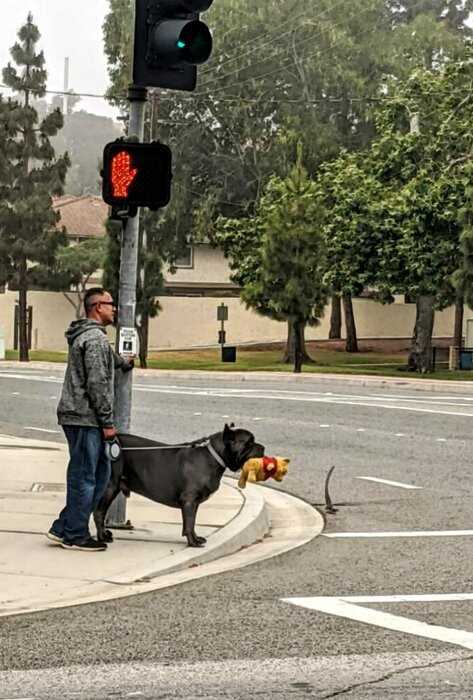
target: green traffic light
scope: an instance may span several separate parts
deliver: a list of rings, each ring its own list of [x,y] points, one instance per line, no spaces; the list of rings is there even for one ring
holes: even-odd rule
[[[186,43],[184,41],[180,40],[178,40],[177,44],[178,48],[182,49],[186,47]]]

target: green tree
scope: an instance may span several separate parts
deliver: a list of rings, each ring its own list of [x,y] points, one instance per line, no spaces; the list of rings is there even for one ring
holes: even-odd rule
[[[305,325],[318,325],[327,300],[327,289],[323,282],[325,270],[325,252],[320,220],[320,208],[316,195],[315,186],[304,169],[299,155],[298,162],[286,179],[274,177],[268,183],[255,216],[250,219],[227,219],[220,217],[217,221],[214,232],[215,239],[229,257],[233,280],[242,286],[242,300],[257,312],[272,319],[288,322],[288,350],[284,359],[294,361],[294,372],[300,372],[302,363],[311,359],[305,354],[304,339]]]
[[[373,175],[384,185],[384,199],[397,199],[398,220],[395,227],[386,230],[379,262],[379,285],[389,292],[403,292],[416,299],[417,314],[409,366],[424,372],[431,369],[430,348],[435,308],[443,308],[455,301],[456,293],[452,284],[452,276],[460,264],[459,242],[461,229],[457,216],[465,201],[465,180],[462,170],[471,158],[471,124],[473,108],[470,92],[473,76],[471,62],[468,54],[463,61],[451,62],[441,71],[418,71],[407,81],[398,85],[396,93],[379,113],[380,138],[373,146],[369,166]],[[419,129],[412,129],[409,120],[416,114]]]
[[[372,175],[366,167],[364,153],[350,153],[345,151],[337,159],[323,165],[317,180],[319,197],[324,206],[325,213],[323,230],[325,238],[328,263],[325,278],[328,287],[342,297],[345,312],[346,334],[346,351],[351,352],[358,352],[356,328],[352,302],[352,295],[358,295],[367,287],[373,286],[377,279],[378,265],[378,252],[383,241],[383,228],[386,212],[380,210],[383,199],[383,187]]]
[[[54,111],[39,122],[37,113],[31,104],[31,99],[45,96],[47,75],[44,66],[45,60],[42,52],[36,53],[36,47],[40,34],[30,14],[18,33],[19,41],[10,50],[15,66],[9,63],[3,71],[3,82],[22,97],[20,102],[11,102],[9,108],[0,115],[2,122],[1,127],[9,134],[5,146],[0,153],[0,184],[2,195],[0,202],[0,257],[8,261],[9,279],[19,289],[20,347],[20,361],[28,361],[27,321],[27,293],[30,279],[35,263],[52,264],[59,245],[65,242],[64,232],[56,230],[59,216],[52,208],[52,195],[63,194],[63,186],[69,162],[67,154],[57,158],[49,140],[62,127],[63,121],[59,111]]]
[[[294,330],[294,372],[300,372],[303,359],[302,342],[305,325],[319,325],[327,300],[327,288],[323,280],[326,269],[325,247],[320,222],[319,206],[317,201],[314,183],[309,179],[299,157],[296,165],[286,179],[274,178],[268,183],[261,210],[263,235],[261,249],[262,264],[255,279],[243,289],[242,298],[249,305],[254,306],[262,295],[267,297],[269,309],[277,316],[285,318]]]

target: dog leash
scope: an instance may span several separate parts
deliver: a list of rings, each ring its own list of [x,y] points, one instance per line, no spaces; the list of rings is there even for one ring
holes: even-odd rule
[[[182,445],[168,445],[164,446],[124,447],[119,446],[120,451],[151,451],[171,449],[178,449],[184,447],[206,447],[212,456],[223,469],[228,468],[224,461],[212,445],[208,439],[201,442],[181,444]],[[112,450],[110,450],[110,454],[108,456],[114,461],[118,460],[119,454],[115,457],[115,453],[112,458]],[[114,447],[119,445],[118,440],[117,442],[112,443]]]

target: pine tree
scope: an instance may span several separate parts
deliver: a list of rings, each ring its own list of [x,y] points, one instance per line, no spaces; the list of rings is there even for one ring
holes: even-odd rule
[[[316,195],[316,185],[309,177],[302,164],[300,147],[297,162],[288,177],[283,180],[274,176],[269,182],[259,211],[260,225],[262,230],[261,263],[254,280],[242,290],[242,299],[250,306],[257,310],[264,299],[265,314],[272,313],[273,317],[287,320],[292,331],[294,364],[294,372],[301,372],[302,361],[310,359],[303,356],[304,329],[306,325],[317,325],[323,315],[328,293],[324,280],[326,269],[325,243],[323,238],[319,204]]]
[[[32,100],[44,97],[46,90],[46,74],[44,54],[36,49],[40,34],[29,13],[26,24],[18,32],[19,41],[11,48],[11,56],[16,67],[9,63],[3,71],[3,82],[21,96],[19,100],[9,101],[6,109],[0,111],[0,131],[9,134],[0,152],[0,255],[8,272],[8,281],[19,289],[20,349],[20,361],[28,361],[27,318],[27,294],[32,273],[36,264],[52,265],[58,245],[66,242],[65,233],[57,230],[59,215],[52,209],[52,195],[63,194],[63,186],[69,162],[67,153],[57,159],[49,139],[61,129],[63,122],[61,113],[57,109],[40,121],[37,112],[31,104]]]

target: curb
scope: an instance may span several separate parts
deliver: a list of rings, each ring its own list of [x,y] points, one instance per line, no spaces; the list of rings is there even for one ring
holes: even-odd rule
[[[254,379],[265,380],[290,379],[295,382],[304,383],[324,381],[329,382],[342,382],[347,385],[389,388],[395,388],[408,386],[421,391],[455,392],[460,391],[473,394],[473,372],[471,380],[458,381],[454,379],[419,379],[411,376],[399,377],[392,377],[379,375],[375,376],[368,374],[354,374],[311,372],[296,374],[292,372],[246,372],[195,370],[143,369],[138,367],[133,370],[134,377],[170,377],[182,379],[224,379],[236,382],[246,382]],[[31,369],[65,371],[65,363],[57,362],[18,362],[14,360],[1,360],[0,367],[13,370],[27,367]]]
[[[279,372],[249,371],[245,372],[193,370],[160,370],[152,369],[144,370],[137,367],[134,371],[134,377],[172,377],[187,380],[202,378],[208,380],[209,378],[230,380],[236,382],[245,382],[253,379],[266,380],[283,380],[306,384],[310,382],[337,382],[355,386],[364,386],[376,388],[389,388],[410,387],[417,390],[426,391],[450,392],[455,393],[461,392],[473,394],[473,379],[461,381],[451,380],[420,379],[407,376],[402,378],[385,376],[357,375],[338,373],[307,373],[295,374],[291,372]],[[0,361],[0,367],[15,369],[26,368],[44,370],[65,370],[65,363],[39,362],[22,363],[15,361]]]
[[[239,549],[232,554],[222,555],[223,549],[219,550],[218,559],[215,549],[213,560],[204,563],[202,559],[172,573],[160,571],[155,572],[156,577],[145,577],[133,583],[114,584],[103,581],[94,584],[94,592],[91,585],[86,586],[83,593],[78,592],[75,599],[57,600],[48,604],[33,600],[28,608],[22,608],[0,611],[0,618],[34,613],[49,610],[103,602],[148,593],[178,585],[208,576],[215,575],[242,568],[283,554],[306,544],[321,534],[324,528],[324,521],[320,513],[306,502],[282,491],[259,485],[253,486],[252,490],[259,489],[258,502],[264,501],[264,514],[271,523],[270,531],[262,540],[257,537],[256,542],[250,535],[250,525],[246,530],[245,537],[254,542],[250,546],[242,544],[243,539],[239,540]],[[234,525],[239,517],[239,513],[221,532]],[[232,549],[237,545],[239,535],[235,531]]]
[[[209,538],[204,548],[187,548],[176,554],[169,555],[162,560],[157,568],[152,570],[148,567],[133,571],[132,575],[126,574],[104,579],[103,582],[118,585],[130,585],[149,581],[157,577],[169,574],[208,563],[216,559],[230,555],[263,539],[268,534],[270,527],[270,522],[263,495],[258,492],[258,487],[251,484],[247,486],[248,493],[244,493],[234,485],[234,479],[224,478],[226,485],[238,491],[243,496],[243,504],[237,515],[228,523]]]

